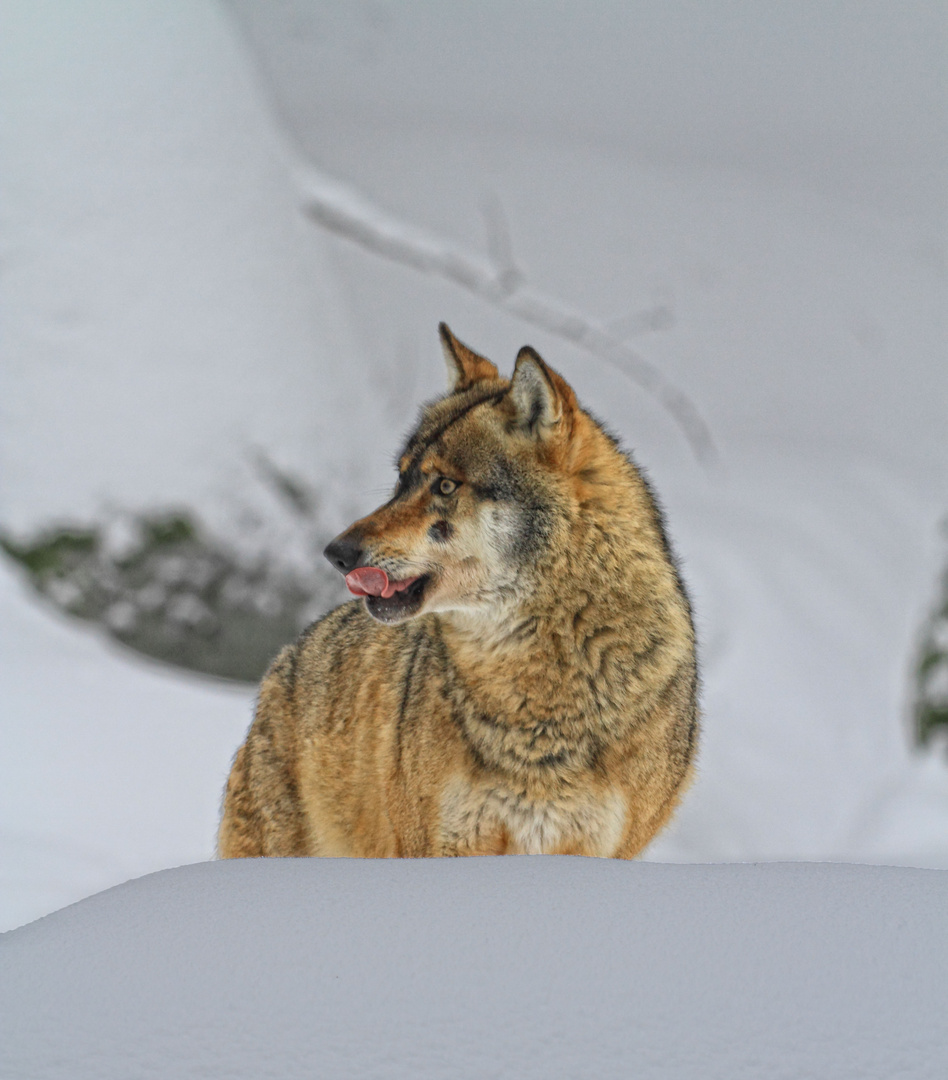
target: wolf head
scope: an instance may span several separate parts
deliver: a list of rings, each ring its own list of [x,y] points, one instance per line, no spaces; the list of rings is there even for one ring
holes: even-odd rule
[[[482,615],[516,606],[530,593],[530,583],[555,551],[561,555],[570,523],[596,479],[596,462],[603,454],[629,464],[578,404],[572,388],[528,346],[520,350],[510,380],[501,377],[495,365],[457,340],[444,323],[439,328],[450,380],[450,393],[423,408],[420,420],[398,457],[398,482],[391,500],[348,528],[325,548],[325,556],[343,575],[352,594],[364,597],[369,614],[383,623],[397,623],[424,612],[466,611]]]

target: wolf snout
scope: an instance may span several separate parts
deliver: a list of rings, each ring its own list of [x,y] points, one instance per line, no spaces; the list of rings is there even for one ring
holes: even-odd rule
[[[354,537],[347,533],[343,533],[332,541],[324,550],[324,555],[335,568],[343,574],[347,574],[357,567],[363,554],[363,549],[360,538]]]

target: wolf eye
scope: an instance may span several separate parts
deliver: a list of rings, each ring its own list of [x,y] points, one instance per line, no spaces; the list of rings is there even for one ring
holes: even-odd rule
[[[458,489],[458,483],[450,479],[442,477],[435,481],[434,487],[435,493],[445,496],[450,495]]]

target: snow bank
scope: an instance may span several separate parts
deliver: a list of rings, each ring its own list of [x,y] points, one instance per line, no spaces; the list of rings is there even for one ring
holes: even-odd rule
[[[0,756],[0,930],[13,927],[128,878],[169,866],[210,857],[214,849],[219,802],[232,756],[251,719],[253,690],[184,676],[139,659],[44,608],[38,607],[5,566],[0,566],[0,664],[2,752]]]
[[[5,1076],[71,1080],[180,1076],[275,1077],[428,1078],[674,1077],[678,1080],[758,1080],[762,1077],[941,1078],[948,1072],[948,1044],[944,1016],[948,942],[948,872],[810,864],[662,866],[561,857],[505,857],[432,861],[252,860],[181,867],[127,883],[0,938],[0,1071]]]
[[[341,414],[354,431],[372,431],[371,408],[347,409],[334,374],[358,357],[346,305],[328,262],[325,242],[301,220],[282,140],[258,91],[253,68],[217,3],[87,0],[74,4],[14,1],[0,11],[0,64],[4,73],[0,119],[4,332],[0,387],[0,503],[4,528],[26,529],[45,519],[89,516],[108,502],[134,506],[177,505],[218,498],[232,462],[261,446],[300,472],[315,458],[336,463],[324,479],[345,471],[347,458],[333,437],[333,417]]]

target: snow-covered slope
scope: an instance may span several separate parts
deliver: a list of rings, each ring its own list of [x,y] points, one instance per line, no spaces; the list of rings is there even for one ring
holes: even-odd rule
[[[129,1077],[348,1078],[605,1078],[715,1080],[808,1077],[824,1080],[940,1080],[948,1071],[948,1033],[944,1021],[948,939],[948,872],[828,865],[663,866],[561,857],[504,857],[446,861],[252,860],[182,867],[130,882],[0,938],[0,1075],[48,1080],[125,1080]]]
[[[334,436],[345,372],[358,379],[361,366],[343,293],[327,262],[326,244],[305,225],[298,211],[282,138],[269,117],[251,63],[216,3],[85,0],[68,4],[13,1],[0,10],[0,64],[2,68],[0,215],[3,249],[4,342],[0,379],[0,503],[4,527],[25,529],[45,520],[87,516],[110,504],[142,506],[200,501],[204,511],[233,477],[233,464],[259,445],[304,473],[314,459],[331,464],[324,485],[350,466],[350,456]],[[346,420],[354,433],[372,433],[370,404]]]
[[[252,715],[252,691],[190,678],[135,659],[98,636],[77,632],[74,625],[34,603],[4,565],[0,569],[0,609],[3,613],[0,665],[2,748],[0,755],[0,930],[16,926],[118,882],[171,865],[208,858],[213,850],[220,799],[231,757]]]

